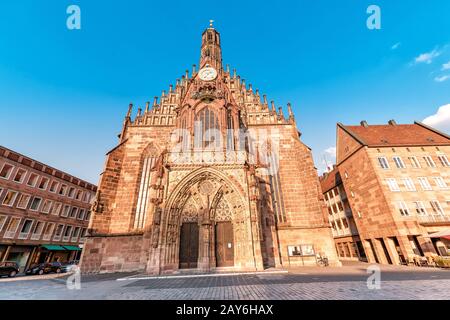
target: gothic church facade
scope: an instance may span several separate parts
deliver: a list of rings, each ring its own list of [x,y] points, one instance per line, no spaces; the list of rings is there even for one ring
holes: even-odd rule
[[[288,117],[284,116],[282,108],[277,111],[273,102],[269,105],[265,95],[261,98],[259,92],[222,64],[221,36],[211,25],[203,32],[199,70],[188,71],[166,92],[149,104],[132,119],[132,104],[125,118],[118,145],[108,153],[104,170],[101,177],[81,263],[82,272],[93,273],[140,271],[151,274],[175,273],[190,270],[204,272],[226,270],[255,270],[317,264],[317,255],[327,257],[331,265],[339,265],[310,149],[301,141],[292,110],[288,104]]]

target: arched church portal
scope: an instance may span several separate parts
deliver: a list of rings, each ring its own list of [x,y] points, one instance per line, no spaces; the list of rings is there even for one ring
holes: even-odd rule
[[[231,181],[209,170],[186,179],[175,190],[167,216],[165,237],[163,241],[166,251],[164,257],[165,265],[171,265],[173,269],[189,269],[196,268],[202,270],[208,270],[219,267],[232,267],[239,264],[240,257],[245,255],[243,251],[245,246],[237,245],[237,243],[245,243],[248,238],[244,216],[245,208],[240,194]]]

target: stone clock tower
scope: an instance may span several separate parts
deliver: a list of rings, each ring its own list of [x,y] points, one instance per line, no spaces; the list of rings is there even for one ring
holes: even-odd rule
[[[316,264],[316,255],[326,256],[331,264],[339,265],[310,150],[301,140],[290,104],[286,118],[280,106],[278,113],[273,102],[269,106],[265,95],[261,98],[259,91],[246,84],[238,75],[222,65],[221,36],[211,24],[203,33],[198,73],[195,66],[190,76],[188,71],[172,85],[144,109],[138,108],[137,115],[132,119],[132,104],[125,118],[118,145],[108,153],[105,168],[102,174],[81,264],[83,272],[104,272],[141,271],[153,274],[181,272],[194,269],[204,272],[226,270],[258,270]]]

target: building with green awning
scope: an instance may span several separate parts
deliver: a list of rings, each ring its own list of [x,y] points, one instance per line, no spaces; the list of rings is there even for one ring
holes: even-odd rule
[[[69,246],[63,246],[66,250],[73,251],[81,251],[81,248],[77,247],[78,246],[73,246],[67,245]]]
[[[46,250],[53,251],[65,251],[66,249],[65,247],[58,245],[42,245],[40,246],[46,249]]]

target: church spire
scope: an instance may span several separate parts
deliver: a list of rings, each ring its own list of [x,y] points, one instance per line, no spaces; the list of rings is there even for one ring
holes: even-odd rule
[[[210,24],[208,28],[203,32],[202,37],[202,41],[200,63],[200,68],[203,68],[207,63],[218,70],[222,70],[222,58],[221,49],[220,34],[214,29],[213,24],[214,20],[210,20]]]

